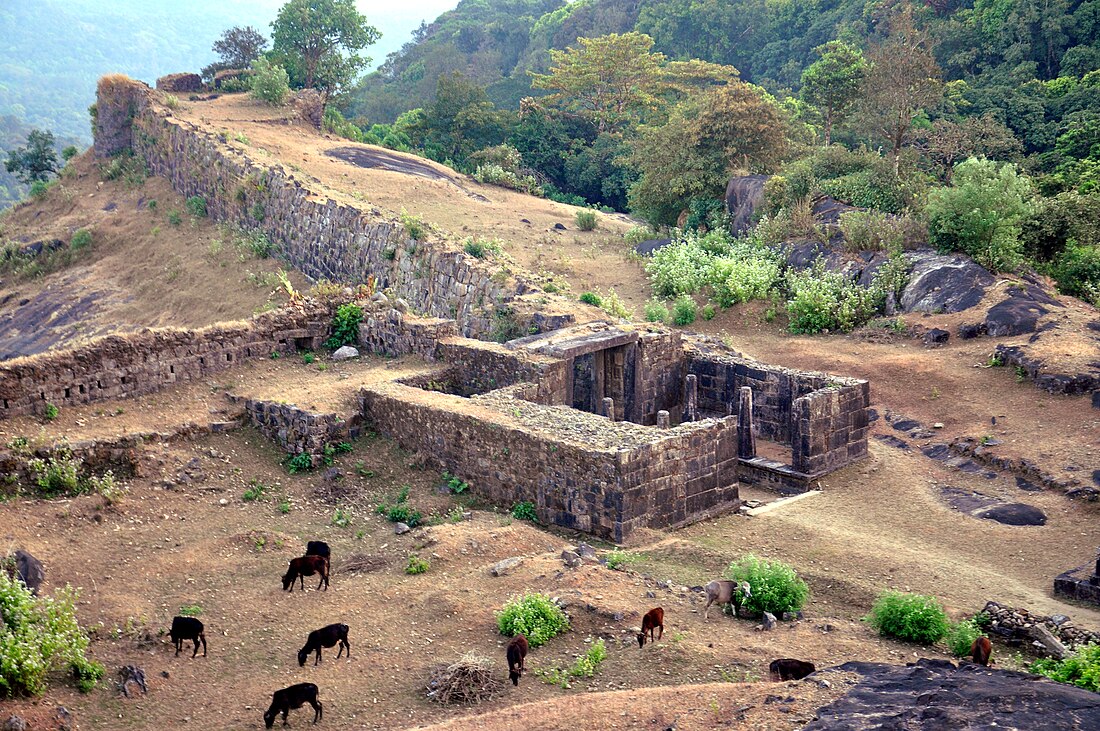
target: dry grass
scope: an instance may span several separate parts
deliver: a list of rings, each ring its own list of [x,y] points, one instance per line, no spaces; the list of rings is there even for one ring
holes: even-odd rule
[[[457,661],[447,665],[440,665],[431,670],[427,684],[427,697],[443,705],[465,704],[474,705],[490,700],[502,691],[504,684],[496,675],[497,671],[496,664],[493,660],[473,652],[467,652]]]

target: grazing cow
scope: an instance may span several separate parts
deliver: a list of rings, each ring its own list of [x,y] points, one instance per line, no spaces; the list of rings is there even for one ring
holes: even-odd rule
[[[708,583],[705,588],[707,601],[704,612],[704,621],[709,620],[709,607],[715,603],[719,605],[732,604],[735,616],[739,616],[739,611],[745,600],[751,598],[751,588],[748,582],[743,581],[739,584],[733,581],[723,580],[716,580]]]
[[[802,661],[795,659],[785,658],[772,661],[769,666],[769,672],[773,681],[799,680],[814,672],[816,668],[813,663]]]
[[[283,589],[292,592],[295,581],[299,581],[304,592],[304,577],[319,574],[320,578],[317,589],[320,590],[322,583],[327,591],[329,584],[329,559],[322,556],[306,556],[291,559],[286,574],[282,577]]]
[[[346,648],[350,660],[350,645],[348,641],[349,626],[345,624],[335,623],[309,633],[306,644],[298,653],[298,661],[300,666],[304,666],[306,660],[311,652],[316,652],[315,667],[322,659],[322,648],[331,648],[339,643],[338,660]]]
[[[988,666],[991,661],[991,655],[992,649],[990,640],[984,636],[976,638],[972,644],[970,652],[973,662],[983,666]]]
[[[37,596],[40,587],[45,577],[45,572],[41,562],[29,553],[21,549],[17,549],[12,556],[14,560],[14,575],[9,569],[9,574],[12,574],[13,578],[17,577],[30,591],[33,595]]]
[[[204,631],[204,624],[196,618],[190,617],[177,616],[173,618],[169,635],[176,648],[176,656],[180,653],[184,641],[189,640],[193,642],[194,650],[192,657],[196,656],[201,641],[204,657],[207,657],[207,646]]]
[[[647,632],[651,642],[655,641],[663,636],[663,608],[657,607],[648,611],[643,617],[641,631],[637,636],[640,648],[645,646]],[[654,630],[659,628],[659,632],[656,639],[654,639]]]
[[[318,687],[312,683],[300,683],[274,692],[270,707],[264,714],[265,728],[272,729],[277,714],[282,713],[284,726],[288,725],[287,718],[290,709],[297,709],[309,702],[315,712],[314,723],[318,722],[323,716],[323,705],[318,699]]]
[[[308,541],[305,553],[305,555],[322,556],[331,560],[330,546],[326,542],[320,541]]]
[[[518,634],[509,641],[506,649],[506,653],[509,671],[509,676],[514,686],[518,686],[518,684],[521,674],[525,672],[525,658],[528,651],[529,645],[527,638],[522,634]]]

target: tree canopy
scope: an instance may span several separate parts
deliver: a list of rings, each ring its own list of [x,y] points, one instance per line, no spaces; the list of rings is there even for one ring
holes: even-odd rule
[[[28,184],[38,181],[45,181],[60,168],[54,135],[50,132],[36,129],[28,133],[26,145],[10,150],[4,168],[23,182]]]
[[[371,60],[359,53],[378,40],[379,33],[356,8],[353,0],[289,0],[280,10],[273,24],[273,51],[283,62],[291,77],[292,85],[304,88],[316,88],[327,98],[338,94],[355,81],[358,73]]]

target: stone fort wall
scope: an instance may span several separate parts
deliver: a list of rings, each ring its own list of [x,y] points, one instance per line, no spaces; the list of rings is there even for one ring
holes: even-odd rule
[[[253,159],[244,151],[228,146],[222,138],[171,116],[171,111],[157,102],[154,92],[143,84],[120,77],[104,77],[99,86],[94,131],[96,154],[104,157],[131,149],[146,162],[151,172],[164,177],[184,196],[204,196],[209,215],[216,220],[263,232],[290,264],[311,278],[348,283],[363,282],[373,274],[381,287],[392,287],[415,311],[456,320],[462,335],[485,338],[492,331],[497,311],[519,296],[538,289],[521,278],[500,276],[486,263],[432,236],[422,242],[411,238],[400,221],[387,218],[370,206],[333,201],[321,188],[278,163]]]

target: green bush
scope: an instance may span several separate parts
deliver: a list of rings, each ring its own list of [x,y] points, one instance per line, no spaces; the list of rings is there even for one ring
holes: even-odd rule
[[[569,621],[563,610],[546,595],[539,593],[530,593],[518,598],[514,597],[505,604],[502,610],[496,613],[497,625],[500,633],[510,637],[520,633],[525,635],[531,647],[539,647],[554,637],[569,629]]]
[[[929,229],[929,242],[942,251],[960,251],[970,256],[983,266],[993,271],[1011,270],[1021,261],[1022,243],[1020,237],[1022,223],[1031,211],[1032,187],[1029,179],[1017,173],[1015,164],[999,164],[989,160],[972,158],[956,165],[952,185],[929,190],[926,211]]]
[[[633,314],[617,294],[613,288],[609,288],[607,293],[602,299],[601,309],[616,318],[626,320],[632,320]]]
[[[873,169],[856,172],[820,182],[820,190],[824,193],[844,202],[860,208],[866,208],[889,213],[900,213],[905,207],[904,197],[900,184],[891,171]]]
[[[311,455],[304,453],[300,453],[289,457],[285,460],[287,471],[291,474],[298,474],[307,472],[313,469],[312,459]]]
[[[867,211],[850,211],[840,215],[838,225],[844,236],[847,250],[855,252],[866,251],[886,251],[904,248],[905,232],[900,220],[896,217],[876,211]]]
[[[60,409],[54,404],[48,402],[44,408],[44,418],[48,421],[53,421],[60,415]]]
[[[501,245],[495,240],[485,240],[478,238],[467,239],[464,245],[464,252],[479,259],[483,259],[501,252]]]
[[[1100,308],[1100,246],[1079,246],[1071,242],[1062,253],[1051,272],[1062,293],[1082,298]]]
[[[400,216],[401,221],[406,231],[406,234],[412,239],[418,241],[424,240],[428,234],[428,228],[423,222],[422,218],[415,216],[409,214],[403,210]]]
[[[50,186],[46,181],[36,180],[31,185],[29,191],[29,195],[36,200],[42,200],[47,194]]]
[[[89,643],[88,637],[77,622],[75,608],[79,593],[67,586],[55,592],[53,597],[42,596],[36,597],[19,581],[11,578],[6,571],[0,570],[0,685],[0,697],[13,697],[25,695],[39,695],[45,691],[49,671],[68,667],[72,671],[81,691],[90,690],[103,673],[102,666],[86,658],[85,653]]]
[[[426,559],[421,558],[415,554],[411,554],[408,558],[407,564],[405,568],[405,573],[409,575],[416,575],[426,573],[430,567],[430,562]]]
[[[709,321],[714,319],[717,313],[716,308],[712,304],[708,304],[703,307],[702,316],[705,321]]]
[[[696,320],[697,312],[697,306],[695,301],[690,295],[684,294],[677,298],[673,305],[672,319],[674,324],[680,326],[684,326],[692,324]]]
[[[530,175],[522,175],[505,169],[499,165],[491,163],[477,165],[472,177],[480,183],[494,185],[515,190],[538,197],[544,197],[544,192],[534,177]]]
[[[792,567],[779,561],[770,561],[751,554],[747,554],[729,565],[723,574],[724,578],[737,582],[745,581],[750,584],[752,595],[743,606],[754,612],[761,613],[766,611],[778,616],[785,612],[796,612],[801,610],[809,596],[809,588]]]
[[[60,495],[75,495],[81,492],[81,483],[79,473],[81,463],[75,459],[67,448],[59,448],[51,455],[46,458],[35,458],[28,461],[28,466],[35,482],[44,497],[52,497]]]
[[[613,570],[624,570],[628,564],[638,560],[638,556],[630,552],[621,550],[613,550],[606,555],[606,567]]]
[[[197,195],[187,198],[186,203],[186,208],[191,215],[198,218],[204,218],[208,215],[206,199],[202,196]]]
[[[930,596],[892,591],[887,591],[879,596],[867,618],[872,627],[882,636],[920,644],[933,644],[948,634],[950,627],[945,611],[936,599]]]
[[[669,309],[659,301],[654,299],[647,302],[644,308],[645,319],[649,322],[659,323],[663,323],[667,321],[669,317]]]
[[[85,228],[81,228],[74,232],[70,241],[70,248],[75,251],[81,250],[92,244],[93,239],[91,231]]]
[[[788,272],[787,281],[790,297],[787,303],[790,332],[798,334],[812,334],[827,331],[848,332],[871,319],[876,312],[876,293],[871,289],[862,287],[857,283],[837,272],[826,271],[820,262],[810,269]]]
[[[751,300],[765,298],[780,279],[781,271],[779,262],[772,258],[763,257],[755,258],[719,258],[714,260],[708,276],[715,302],[722,307],[728,307]]]
[[[553,666],[535,672],[547,682],[564,688],[569,688],[571,678],[589,678],[594,676],[599,670],[601,664],[607,657],[606,647],[603,639],[597,639],[584,654],[578,657],[570,668],[564,669]]]
[[[590,291],[586,291],[579,296],[579,301],[596,307],[601,307],[603,303],[599,295]]]
[[[289,76],[285,68],[261,56],[252,63],[252,74],[249,82],[251,97],[274,106],[282,106],[290,95]]]
[[[955,657],[964,657],[969,655],[974,641],[984,634],[973,618],[952,625],[947,637],[947,643]]]
[[[579,229],[583,231],[590,231],[596,229],[598,224],[598,220],[595,211],[589,210],[578,210],[575,215],[575,222]]]
[[[703,246],[699,236],[689,234],[655,251],[645,265],[645,269],[657,297],[670,298],[683,294],[695,294],[708,281],[712,255]]]
[[[347,303],[338,307],[331,324],[332,334],[325,343],[326,348],[336,349],[345,345],[353,345],[357,343],[359,338],[359,326],[363,317],[363,312],[361,307],[353,303]]]
[[[70,145],[65,147],[62,151],[61,155],[63,160],[68,161],[79,154],[79,150],[76,146]]]
[[[411,487],[405,484],[399,492],[393,503],[382,503],[377,506],[377,512],[391,522],[398,523],[404,523],[410,527],[416,527],[423,522],[423,516],[419,511],[410,507],[407,502]]]
[[[179,211],[175,210],[172,210],[167,213],[167,219],[169,223],[174,226],[178,226],[182,224],[182,217]]]
[[[513,518],[537,523],[538,519],[536,507],[531,501],[523,501],[514,505],[511,512]]]
[[[1061,661],[1050,659],[1039,659],[1029,666],[1030,671],[1039,674],[1056,681],[1073,685],[1095,692],[1100,692],[1100,645],[1091,644],[1085,646],[1069,657]]]

